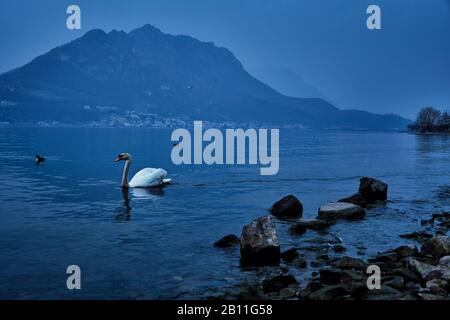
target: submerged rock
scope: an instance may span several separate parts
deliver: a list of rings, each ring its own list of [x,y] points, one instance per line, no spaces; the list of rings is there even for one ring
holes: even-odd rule
[[[337,268],[344,269],[361,269],[365,268],[366,265],[364,261],[360,259],[354,258],[348,256],[344,256],[337,261],[336,266]]]
[[[287,250],[282,253],[281,252],[281,257],[284,261],[289,262],[293,261],[293,260],[299,256],[298,251],[296,248],[292,248]]]
[[[329,221],[318,219],[304,219],[297,222],[292,226],[289,228],[289,232],[292,234],[296,235],[300,235],[304,234],[307,230],[311,229],[312,230],[319,231],[327,229],[331,224]]]
[[[418,254],[418,250],[417,247],[413,246],[403,245],[405,246],[401,246],[393,250],[395,252],[401,257],[404,258],[408,257],[415,256]]]
[[[347,219],[351,220],[364,218],[365,214],[365,210],[361,207],[351,203],[337,202],[335,203],[331,203],[321,206],[318,211],[318,219],[327,220]]]
[[[263,287],[263,291],[266,293],[273,292],[277,292],[292,285],[297,285],[298,283],[296,279],[291,275],[279,275],[265,280],[264,280],[262,285]]]
[[[284,197],[278,201],[272,206],[270,210],[273,215],[278,217],[295,218],[303,215],[303,205],[296,197],[292,195],[287,195],[289,196]]]
[[[240,239],[235,235],[234,234],[230,234],[223,237],[219,240],[214,243],[214,246],[220,248],[231,247],[236,245],[240,243]]]
[[[245,265],[278,265],[280,261],[280,247],[275,225],[269,216],[258,218],[252,221],[252,223],[244,226],[240,240],[241,262]]]
[[[337,253],[342,253],[346,251],[346,248],[344,246],[340,245],[334,245],[333,247],[333,251]]]
[[[407,239],[411,239],[419,241],[424,241],[424,240],[433,238],[433,235],[427,232],[423,231],[417,231],[407,234],[403,234],[399,236],[399,237]]]

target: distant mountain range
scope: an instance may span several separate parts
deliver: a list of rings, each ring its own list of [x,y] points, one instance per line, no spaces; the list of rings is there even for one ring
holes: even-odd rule
[[[97,29],[89,31],[83,36],[35,58],[28,64],[0,75],[0,119],[2,123],[23,124],[111,125],[116,126],[124,125],[181,124],[188,121],[199,120],[221,123],[252,123],[280,125],[300,125],[319,128],[386,129],[403,129],[410,121],[396,115],[381,115],[355,110],[340,110],[320,98],[294,98],[283,95],[249,74],[230,51],[208,42],[202,42],[189,36],[165,34],[151,25],[146,25],[128,33],[114,30],[108,33]]]

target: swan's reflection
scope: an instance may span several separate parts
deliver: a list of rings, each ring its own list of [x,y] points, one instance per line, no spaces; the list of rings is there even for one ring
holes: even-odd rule
[[[122,192],[123,205],[120,207],[116,208],[115,213],[115,220],[121,222],[126,222],[130,220],[131,215],[131,211],[132,209],[130,205],[129,195],[128,191],[129,192],[127,188],[122,188],[121,192]]]
[[[122,188],[122,193],[123,205],[115,209],[115,220],[118,222],[127,222],[130,220],[132,207],[131,208],[129,196],[131,194],[134,199],[147,199],[156,200],[156,199],[164,196],[165,192],[163,187],[159,187],[155,188],[132,188],[134,189]]]
[[[154,200],[165,195],[164,187],[154,187],[152,188],[135,188],[131,189],[131,192],[133,196],[133,198],[144,199],[152,199]]]

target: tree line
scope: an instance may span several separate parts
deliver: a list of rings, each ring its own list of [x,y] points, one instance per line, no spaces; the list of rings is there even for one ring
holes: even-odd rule
[[[441,111],[432,107],[427,107],[421,109],[418,114],[415,122],[408,126],[408,130],[412,132],[419,132],[423,133],[430,132],[450,132],[450,113],[447,111]]]

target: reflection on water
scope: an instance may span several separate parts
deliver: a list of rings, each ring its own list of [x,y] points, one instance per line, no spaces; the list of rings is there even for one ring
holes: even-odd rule
[[[130,220],[131,216],[131,211],[132,209],[130,205],[129,195],[129,191],[128,188],[121,188],[123,203],[120,207],[116,208],[115,213],[115,217],[116,221],[121,222],[126,222]]]
[[[157,200],[159,197],[163,197],[165,193],[164,188],[167,186],[162,187],[146,188],[121,188],[122,197],[123,201],[121,206],[117,207],[115,210],[115,220],[119,222],[128,222],[131,217],[131,212],[132,208],[130,202],[130,192],[132,197],[136,199]]]
[[[166,186],[160,186],[162,187],[144,188],[133,188],[132,187],[131,192],[134,198],[147,199],[156,200],[160,197],[163,197],[165,193],[164,188],[168,187]]]
[[[357,190],[359,177],[365,175],[378,177],[389,184],[389,203],[368,210],[366,218],[357,222],[340,222],[330,228],[328,236],[312,231],[300,237],[291,237],[288,232],[290,223],[275,219],[282,249],[298,246],[308,261],[315,259],[315,254],[307,247],[324,242],[331,243],[337,239],[347,248],[346,254],[367,256],[410,242],[397,236],[420,229],[420,220],[431,214],[450,209],[450,136],[417,136],[397,133],[284,130],[280,132],[280,170],[277,176],[259,176],[259,166],[176,166],[171,163],[171,131],[146,129],[0,128],[0,172],[3,178],[0,187],[0,298],[202,298],[205,291],[213,287],[237,286],[255,275],[255,270],[242,271],[239,264],[239,248],[222,251],[211,246],[218,238],[231,233],[239,235],[243,226],[256,217],[268,214],[267,210],[275,201],[288,194],[295,194],[303,203],[305,218],[315,218],[319,205],[351,195]],[[137,167],[163,167],[175,183],[164,188],[120,189],[122,168],[114,164],[110,159],[125,150],[130,152]],[[65,270],[69,264],[79,264],[83,275],[83,291],[74,293],[65,288]],[[312,270],[289,269],[302,281]],[[43,154],[47,160],[40,166],[33,165],[35,154]]]

